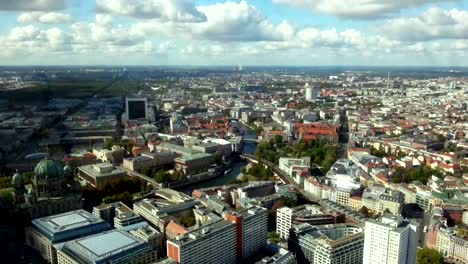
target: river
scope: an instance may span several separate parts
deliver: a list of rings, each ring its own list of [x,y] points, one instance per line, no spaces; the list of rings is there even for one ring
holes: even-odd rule
[[[182,189],[180,191],[190,194],[194,189],[203,188],[214,186],[218,186],[227,184],[230,181],[238,177],[240,173],[242,167],[247,165],[247,162],[238,158],[232,162],[231,167],[231,171],[228,173],[221,176],[204,182],[198,183]],[[244,139],[257,139],[257,135],[249,128],[239,122],[233,122],[233,125],[238,126],[242,130],[244,130]],[[241,152],[248,154],[254,154],[258,143],[251,141],[244,141],[243,151]]]

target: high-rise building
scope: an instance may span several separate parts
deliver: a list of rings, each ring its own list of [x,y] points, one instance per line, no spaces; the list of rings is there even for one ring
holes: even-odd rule
[[[297,263],[326,264],[358,264],[362,263],[363,250],[364,244],[364,235],[361,227],[348,224],[337,224],[313,226],[309,224],[301,224],[293,226],[288,242],[288,249],[296,255]]]
[[[287,239],[289,238],[289,231],[292,225],[293,213],[293,209],[288,207],[284,207],[277,209],[277,211],[276,232],[279,234],[280,238]]]
[[[145,98],[128,98],[127,96],[126,101],[126,116],[128,120],[148,119],[147,99]]]
[[[267,210],[264,208],[256,206],[235,212],[225,212],[223,216],[226,220],[236,224],[237,232],[237,255],[238,259],[246,258],[251,256],[262,248],[266,246],[268,234],[267,225]]]
[[[400,216],[388,214],[386,214],[377,220],[368,220],[365,224],[365,238],[363,264],[372,264],[376,263],[387,264],[416,264],[416,258],[418,235],[418,223],[405,220]]]
[[[173,239],[167,241],[167,257],[179,263],[204,263],[208,264],[229,263],[236,263],[236,240],[237,236],[236,225],[223,219],[221,219],[216,221],[209,223],[187,233],[180,235]]]
[[[319,88],[317,87],[313,87],[308,85],[310,84],[306,83],[305,88],[305,100],[311,102],[317,101],[319,93]]]

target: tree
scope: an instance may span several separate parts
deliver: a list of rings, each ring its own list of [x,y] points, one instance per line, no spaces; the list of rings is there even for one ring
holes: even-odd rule
[[[280,235],[278,233],[274,232],[270,232],[268,238],[268,240],[272,243],[278,243],[280,240]]]
[[[223,158],[221,154],[217,152],[213,154],[212,158],[212,162],[217,165],[222,165],[223,163]]]
[[[281,144],[283,141],[283,137],[280,135],[275,135],[274,138],[274,143],[277,145]]]
[[[425,247],[424,248],[418,251],[417,254],[417,263],[420,264],[442,264],[444,263],[444,259],[443,255],[436,250]]]
[[[160,183],[169,181],[171,177],[171,174],[169,172],[163,171],[158,171],[155,176],[154,178],[156,182]]]
[[[359,214],[360,213],[366,216],[366,218],[369,214],[369,210],[366,206],[362,206],[359,210]]]
[[[190,214],[185,214],[187,215],[183,215],[180,219],[180,223],[186,227],[190,227],[195,225],[195,218],[194,216]]]

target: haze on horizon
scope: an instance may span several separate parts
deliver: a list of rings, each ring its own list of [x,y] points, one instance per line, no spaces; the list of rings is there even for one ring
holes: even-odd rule
[[[198,1],[182,0],[18,0],[0,2],[0,65],[265,65],[316,66],[325,65],[414,66],[468,66],[468,0],[355,0],[353,5],[350,0],[202,0]]]

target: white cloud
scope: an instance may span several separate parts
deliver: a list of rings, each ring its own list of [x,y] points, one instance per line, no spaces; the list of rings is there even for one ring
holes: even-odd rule
[[[200,12],[196,8],[192,1],[188,0],[96,0],[96,8],[98,12],[131,17],[149,19],[159,19],[165,21],[194,22],[201,22],[206,20],[206,17]]]
[[[398,13],[403,9],[421,6],[427,4],[443,2],[454,2],[457,0],[271,0],[277,4],[286,4],[295,7],[306,9],[316,13],[321,13],[333,15],[343,18],[356,19],[367,19],[387,16]]]
[[[200,6],[199,10],[205,14],[208,18],[206,22],[201,23],[192,26],[193,37],[221,41],[248,41],[271,40],[283,40],[292,36],[295,31],[294,27],[287,22],[283,22],[278,25],[271,23],[258,9],[244,1],[236,2],[226,1],[228,2],[205,6]]]
[[[65,0],[2,0],[0,3],[0,10],[11,11],[43,11],[58,10],[62,10],[66,8]]]
[[[425,41],[441,39],[463,39],[468,38],[468,11],[454,9],[448,10],[437,8],[432,8],[416,17],[405,17],[386,21],[383,25],[379,25],[378,30],[386,33],[390,38],[408,41]]]
[[[296,31],[295,27],[291,23],[284,21],[278,24],[274,24],[257,9],[245,1],[235,2],[227,1],[227,2],[204,6],[199,6],[198,10],[206,16],[207,21],[198,23],[186,23],[164,22],[156,20],[149,20],[140,22],[134,25],[132,30],[141,34],[163,34],[167,36],[179,36],[187,39],[208,40],[223,42],[244,42],[267,41],[279,41],[286,40],[293,37]]]
[[[32,11],[34,12],[29,12],[23,13],[18,16],[17,21],[20,23],[29,24],[34,23],[53,24],[57,24],[68,23],[72,22],[72,17],[68,14],[57,12],[48,12]]]

